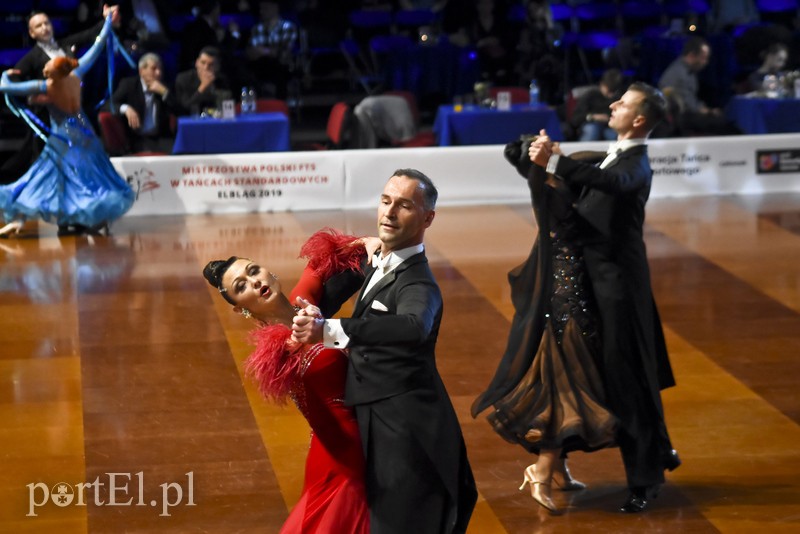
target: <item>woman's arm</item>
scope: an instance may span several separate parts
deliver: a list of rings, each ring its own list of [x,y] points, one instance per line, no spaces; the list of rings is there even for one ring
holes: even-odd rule
[[[112,14],[109,14],[106,19],[102,29],[95,42],[92,46],[79,60],[79,65],[74,71],[76,75],[80,78],[90,69],[99,56],[106,44],[106,38],[111,30],[112,22]]]
[[[47,91],[47,85],[46,80],[33,80],[22,82],[14,82],[9,79],[9,73],[11,70],[3,71],[2,77],[0,79],[0,92],[18,96],[46,93]]]

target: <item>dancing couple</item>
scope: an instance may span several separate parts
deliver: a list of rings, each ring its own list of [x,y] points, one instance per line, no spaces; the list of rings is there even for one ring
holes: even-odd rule
[[[0,231],[0,237],[20,232],[25,220],[37,218],[59,225],[59,233],[92,232],[108,231],[108,225],[128,211],[134,202],[134,193],[128,184],[116,171],[81,107],[81,80],[97,59],[105,46],[117,7],[112,7],[109,11],[102,29],[95,43],[79,60],[63,56],[57,56],[47,61],[43,69],[44,80],[13,82],[9,76],[18,72],[12,69],[4,72],[0,81],[0,92],[5,93],[7,102],[14,112],[27,119],[30,127],[38,130],[40,126],[9,98],[15,96],[42,95],[50,114],[49,134],[43,151],[27,172],[14,183],[0,186],[0,209],[7,223]]]
[[[473,418],[491,406],[488,421],[501,437],[539,455],[538,461],[524,470],[522,490],[528,486],[535,501],[552,512],[558,512],[551,490],[553,482],[568,491],[586,487],[572,478],[565,464],[568,453],[578,450],[589,451],[619,445],[630,492],[620,510],[628,514],[645,510],[665,480],[664,473],[681,465],[667,433],[660,391],[675,384],[652,291],[643,233],[646,202],[649,196],[652,178],[645,140],[667,111],[663,94],[646,84],[634,83],[611,107],[609,126],[619,134],[616,143],[598,159],[584,152],[567,158],[543,129],[532,143],[515,142],[506,147],[506,157],[528,181],[538,232],[528,260],[508,274],[515,311],[506,350],[488,387],[472,404]]]
[[[293,399],[312,428],[312,444],[308,453],[303,494],[284,525],[283,533],[303,532],[396,534],[419,533],[465,533],[478,496],[457,417],[435,365],[435,349],[442,313],[442,296],[426,259],[423,235],[434,219],[437,190],[426,175],[414,169],[397,169],[381,194],[378,212],[378,238],[357,238],[329,232],[315,233],[300,253],[310,261],[289,299],[282,294],[279,278],[252,260],[237,257],[209,262],[204,271],[205,277],[237,311],[260,322],[255,334],[257,347],[245,365],[268,398]],[[357,291],[361,290],[351,318],[329,319]]]

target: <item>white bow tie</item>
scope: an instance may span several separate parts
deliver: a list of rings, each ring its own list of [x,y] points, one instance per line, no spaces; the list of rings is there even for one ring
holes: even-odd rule
[[[373,263],[377,269],[379,269],[384,272],[389,262],[391,254],[387,254],[385,257],[381,257],[380,253],[377,253],[373,259]]]

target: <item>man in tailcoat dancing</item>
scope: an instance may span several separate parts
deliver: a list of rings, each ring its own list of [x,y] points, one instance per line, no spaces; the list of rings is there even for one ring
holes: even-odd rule
[[[293,328],[295,338],[304,343],[324,342],[327,346],[350,349],[345,403],[355,407],[366,461],[366,484],[372,534],[445,533],[464,533],[478,497],[457,417],[436,367],[434,352],[442,314],[442,296],[424,254],[423,234],[433,221],[438,193],[428,177],[415,169],[399,169],[389,179],[380,198],[378,213],[378,233],[383,246],[372,260],[351,319],[322,320],[314,307],[307,307],[295,318]]]
[[[630,494],[620,510],[627,513],[644,511],[664,481],[664,471],[676,469],[681,464],[667,433],[660,390],[675,385],[660,321],[652,293],[643,234],[646,202],[650,193],[652,174],[645,143],[649,134],[666,113],[666,101],[658,90],[646,84],[634,82],[620,99],[612,104],[609,125],[619,134],[607,157],[597,166],[564,156],[543,130],[529,148],[530,160],[565,181],[584,186],[575,208],[589,223],[592,232],[584,239],[584,258],[601,317],[603,344],[603,360],[600,364],[609,407],[620,420],[618,440],[626,473]]]

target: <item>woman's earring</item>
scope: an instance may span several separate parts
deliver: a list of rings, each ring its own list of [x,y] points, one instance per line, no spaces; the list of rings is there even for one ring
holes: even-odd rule
[[[247,309],[242,309],[241,313],[244,318],[248,319],[252,318],[252,313]]]
[[[277,275],[271,272],[267,273],[274,279],[277,280],[280,278]]]

